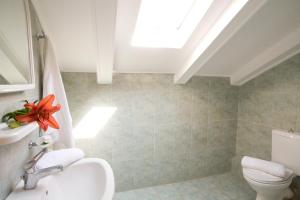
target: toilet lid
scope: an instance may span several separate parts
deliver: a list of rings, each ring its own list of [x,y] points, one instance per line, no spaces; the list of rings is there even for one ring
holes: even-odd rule
[[[264,183],[280,183],[285,182],[291,177],[292,177],[293,172],[290,170],[288,168],[286,173],[287,175],[285,178],[279,177],[274,176],[261,171],[247,168],[244,168],[243,171],[244,176],[249,178],[257,182]]]

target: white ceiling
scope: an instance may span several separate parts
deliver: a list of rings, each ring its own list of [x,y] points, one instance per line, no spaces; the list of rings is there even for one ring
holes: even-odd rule
[[[141,0],[130,0],[130,4],[127,0],[118,0],[118,6],[117,15],[116,34],[115,63],[114,68],[116,72],[127,73],[176,73],[184,63],[191,50],[195,48],[195,43],[198,43],[205,34],[221,12],[227,7],[230,1],[216,1],[211,7],[207,14],[199,24],[189,40],[182,49],[160,48],[149,48],[135,47],[131,46],[131,40],[134,30]]]
[[[300,28],[300,2],[296,3],[289,3],[293,1],[273,0],[266,4],[252,17],[248,21],[214,56],[214,58],[209,60],[198,72],[199,75],[222,75],[230,77],[238,70],[248,62],[256,57],[268,48],[298,28]]]
[[[186,44],[182,49],[150,48],[133,47],[130,43],[135,26],[141,0],[32,0],[35,6],[46,33],[53,43],[56,55],[62,71],[81,72],[98,72],[98,83],[107,83],[111,81],[112,70],[121,73],[172,73],[176,83],[185,83],[192,75],[211,76],[227,76],[231,78],[233,84],[241,84],[260,74],[282,60],[287,58],[300,51],[300,37],[296,37],[300,30],[300,0],[290,0],[286,1],[278,0],[215,0],[210,8]]]
[[[95,72],[96,70],[96,48],[94,36],[94,28],[92,12],[92,5],[91,1],[79,0],[37,0],[33,1],[44,29],[47,35],[52,41],[59,64],[62,71]]]

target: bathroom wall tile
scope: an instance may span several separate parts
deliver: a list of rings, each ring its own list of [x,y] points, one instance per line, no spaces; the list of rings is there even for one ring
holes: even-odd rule
[[[133,140],[128,143],[130,144],[119,146],[114,146],[112,152],[113,160],[116,161],[139,160],[142,159],[152,159],[154,155],[154,145],[150,142],[146,141],[140,144],[137,144],[136,141]]]
[[[192,77],[190,81],[187,84],[186,82],[186,86],[192,88],[195,92],[204,94],[208,94],[209,90],[209,84],[210,78],[204,77],[199,77],[195,76],[193,77]]]
[[[201,156],[205,155],[207,147],[207,127],[196,126],[198,127],[193,127],[191,131],[191,140],[190,149],[191,147],[189,158],[193,160],[197,160],[201,159]]]
[[[253,135],[251,123],[248,123],[248,121],[240,120],[238,120],[237,134],[236,145],[236,151],[238,155],[247,155],[251,156],[252,150],[252,145]]]
[[[201,154],[199,154],[197,158],[197,159],[188,160],[187,162],[189,169],[189,177],[192,179],[204,177],[211,175],[210,173],[209,166],[207,156],[201,156]]]
[[[0,146],[0,162],[2,165],[0,173],[0,179],[2,183],[1,185],[1,189],[0,198],[4,199],[9,192],[14,188],[16,183],[20,182],[20,177],[22,176],[24,172],[23,168],[27,160],[31,157],[33,152],[28,151],[28,143],[32,140],[36,139],[38,135],[38,131],[35,131],[20,141],[16,143],[11,144],[2,146]]]
[[[252,121],[256,120],[257,114],[259,112],[256,108],[256,96],[254,92],[246,93],[242,91],[239,91],[238,110],[238,119],[243,120]]]
[[[149,160],[141,160],[133,161],[132,164],[134,171],[133,175],[134,181],[134,187],[137,188],[151,186],[158,184],[160,183],[156,180],[156,168],[153,160],[151,159]]]
[[[192,126],[202,125],[203,126],[207,125],[208,121],[208,115],[209,103],[208,94],[203,93],[198,91],[197,91],[192,94],[192,105],[191,116],[191,120]]]
[[[237,115],[237,106],[236,108],[237,102],[237,94],[235,91],[225,92],[216,92],[212,91],[209,95],[209,102],[210,100],[209,109],[209,120],[215,120],[232,119],[236,119]]]
[[[237,151],[239,155],[246,155],[251,156],[258,157],[262,159],[268,159],[270,158],[271,146],[271,133],[272,129],[258,124],[250,124],[244,121],[239,121],[238,129],[237,142]]]
[[[299,66],[293,57],[291,62],[286,62],[238,88],[230,86],[228,79],[216,78],[193,77],[187,84],[178,86],[173,84],[172,75],[132,74],[116,74],[111,88],[96,88],[96,84],[88,82],[86,86],[93,87],[92,91],[96,91],[89,103],[99,105],[109,104],[118,108],[116,113],[106,126],[119,128],[113,140],[112,154],[114,166],[121,166],[125,163],[130,163],[126,169],[129,173],[122,173],[121,169],[114,169],[118,175],[116,181],[123,189],[134,188],[144,185],[167,183],[185,179],[206,176],[212,174],[226,172],[231,166],[230,159],[236,154],[232,168],[239,168],[242,155],[248,155],[270,160],[271,148],[271,128],[283,128],[294,127],[299,130],[299,110],[294,108],[299,108],[297,93],[300,93]],[[80,118],[81,108],[88,110],[89,106],[85,108],[83,100],[71,97],[71,110]],[[75,85],[66,93],[76,94]],[[90,74],[85,74],[85,79],[89,79]],[[101,143],[99,139],[94,145]],[[140,127],[135,132],[134,127]],[[84,85],[77,87],[84,89]],[[71,84],[80,84],[68,81]],[[104,149],[109,147],[104,144]],[[93,146],[92,151],[96,151]]]
[[[228,171],[230,171],[231,166],[231,162],[227,162],[233,157],[225,153],[220,151],[221,152],[211,154],[208,158],[207,164],[208,166],[208,174],[212,175],[213,174],[217,174],[224,173]]]
[[[88,96],[89,94],[89,98],[82,98],[84,99],[89,102],[87,103],[92,106],[98,107],[103,106],[101,107],[110,106],[112,95],[112,89],[111,85],[101,85],[99,84],[95,87],[91,87],[86,91],[89,91]],[[80,96],[79,94],[78,96]]]
[[[102,86],[90,81],[95,79],[95,75],[84,73],[81,78],[81,73],[63,73],[66,89],[75,126],[92,107],[103,106],[115,107],[116,111],[96,137],[85,141],[77,141],[79,147],[85,150],[89,156],[94,156],[106,159],[112,164],[116,174],[116,185],[121,190],[131,189],[150,185],[174,182],[191,178],[200,177],[227,170],[230,163],[229,157],[233,157],[233,144],[236,140],[228,141],[235,133],[234,126],[225,128],[228,121],[236,120],[237,104],[237,88],[229,85],[229,79],[215,78],[193,77],[186,85],[174,85],[172,75],[164,74],[115,74],[113,78],[113,84],[109,86]],[[219,135],[222,139],[216,139],[215,146],[208,147],[208,135],[209,115],[212,122],[219,120],[224,130]],[[75,97],[81,90],[89,98],[83,99]],[[129,172],[123,174],[122,164]],[[214,114],[209,113],[209,108],[214,108]],[[212,155],[216,155],[215,159],[207,160]],[[222,145],[214,152],[212,148]],[[209,165],[202,166],[206,161]],[[219,155],[223,151],[223,156]],[[88,82],[81,85],[84,81]],[[89,95],[90,90],[93,94]],[[227,158],[225,161],[222,156]]]
[[[176,160],[180,160],[189,158],[190,154],[190,151],[192,151],[190,137],[189,140],[187,140],[183,138],[182,137],[182,141],[180,143],[180,139],[179,137],[176,141],[175,139],[175,150],[173,154],[173,158]]]
[[[189,179],[189,167],[187,162],[184,161],[186,160],[175,160],[173,161],[164,161],[156,162],[156,172],[157,174],[156,176],[157,182],[158,180],[160,184],[164,184],[169,183],[176,182]]]
[[[180,143],[189,142],[190,142],[191,138],[191,127],[189,123],[183,124],[185,123],[177,123],[173,125],[173,129],[174,139],[175,145],[179,145]]]
[[[172,160],[174,157],[174,152],[176,152],[174,143],[173,142],[169,142],[163,141],[161,142],[156,142],[155,145],[155,149],[154,158],[158,161]]]
[[[155,123],[155,116],[154,112],[148,112],[142,109],[141,110],[135,109],[134,108],[131,116],[132,124],[132,125],[138,127],[153,127]]]
[[[255,87],[255,92],[258,93],[265,93],[272,92],[274,90],[275,80],[276,73],[272,70],[267,73],[264,73],[254,79]]]
[[[228,148],[235,149],[235,143],[236,131],[235,122],[237,121],[232,120],[229,120],[225,121],[215,121],[210,123],[208,130],[207,142],[208,148],[214,148],[212,149],[219,148]]]
[[[155,113],[155,123],[158,124],[169,124],[174,122],[176,118],[176,117],[180,117],[175,114],[177,109],[177,107],[176,100],[177,102],[176,96],[169,91],[165,91],[167,92],[163,95],[158,97],[158,101]]]
[[[236,146],[236,156],[232,162],[232,174],[238,174],[241,178],[241,168],[240,162],[243,155],[246,155],[256,157],[267,160],[271,160],[272,129],[282,129],[286,130],[290,128],[297,129],[299,130],[299,107],[300,65],[296,63],[300,55],[299,54],[284,62],[239,88],[238,117],[238,122]],[[297,184],[297,180],[294,180],[292,186],[296,192],[299,187]]]
[[[291,128],[295,130],[296,129],[297,111],[296,106],[297,104],[296,99],[296,95],[294,94],[281,94],[279,93],[274,95],[273,100],[274,108],[273,106],[272,121],[272,127],[274,128],[287,130]]]
[[[90,146],[89,158],[90,157],[96,157],[104,159],[110,163],[112,162],[112,158],[113,152],[112,148],[113,146],[113,141],[111,140],[104,139],[102,140],[91,140],[93,141],[89,144]]]
[[[111,165],[113,170],[115,179],[116,189],[117,192],[132,189],[134,188],[134,179],[133,174],[134,170],[132,166],[132,161],[124,161],[116,162],[118,161],[113,161],[112,165]]]
[[[290,60],[288,60],[273,69],[274,71],[274,92],[279,93],[286,93],[293,94],[297,90],[297,86],[299,82],[299,77],[300,69],[297,64],[296,64]]]
[[[210,79],[209,80],[209,92],[222,93],[226,93],[231,90],[235,90],[235,87],[230,85],[230,81],[229,78],[212,78]]]
[[[208,148],[207,145],[207,138],[201,138],[203,139],[193,140],[192,140],[190,145],[190,149],[189,153],[188,158],[192,160],[198,161],[202,159],[202,156],[205,156],[207,153]]]
[[[240,179],[244,179],[242,174],[241,161],[243,156],[241,155],[235,155],[237,156],[233,157],[231,165],[231,174]]]
[[[160,161],[155,163],[156,166],[155,167],[157,173],[156,176],[156,180],[161,183],[164,184],[175,182],[178,180],[175,177],[175,176],[178,171],[177,167],[178,161],[166,160],[164,161]]]
[[[112,89],[116,91],[120,91],[122,90],[127,92],[131,92],[132,91],[135,79],[134,80],[134,75],[123,73],[125,74],[114,74],[113,77],[113,82]]]
[[[257,93],[255,90],[254,96],[254,100],[252,105],[253,107],[248,108],[251,109],[253,114],[255,114],[251,117],[253,117],[251,121],[258,124],[262,124],[266,126],[270,126],[272,124],[272,120],[273,112],[275,106],[273,101],[270,100],[274,98],[274,97],[273,93],[269,92],[262,92],[258,91]]]
[[[175,149],[175,138],[173,130],[174,130],[173,126],[174,124],[172,123],[170,124],[166,124],[157,126],[155,137],[155,159],[159,161],[168,160],[173,159],[174,152],[176,152]]]
[[[90,153],[92,152],[91,147],[93,147],[89,144],[91,144],[91,139],[77,139],[75,142],[76,147],[81,148],[84,152],[87,157],[90,157]]]
[[[300,54],[298,54],[289,59],[292,61],[296,64],[298,65],[296,66],[300,66]]]
[[[252,137],[253,135],[252,144],[252,148],[254,156],[263,159],[270,160],[271,158],[271,142],[272,132],[272,128],[268,127],[262,125],[252,124]]]

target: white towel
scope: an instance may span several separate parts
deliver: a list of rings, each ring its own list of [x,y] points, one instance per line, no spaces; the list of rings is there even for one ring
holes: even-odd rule
[[[247,175],[249,178],[253,177],[254,180],[265,182],[279,182],[284,181],[291,177],[293,174],[293,172],[287,168],[286,169],[286,177],[282,178],[283,177],[274,176],[268,173],[262,172],[264,171],[254,170],[256,169],[243,168],[243,173]]]
[[[242,166],[242,167],[252,169],[258,170],[278,177],[285,178],[287,174],[286,175],[286,170],[285,166],[278,163],[267,161],[259,159],[246,156],[244,156],[241,162]]]
[[[68,148],[70,149],[66,149],[58,150],[46,153],[37,163],[36,165],[36,169],[42,169],[54,166],[61,165],[64,167],[66,167],[71,164],[83,158],[84,157],[84,153],[81,149],[75,148]]]
[[[43,95],[44,97],[50,94],[54,94],[56,97],[54,104],[59,103],[61,106],[61,110],[53,115],[61,127],[57,130],[49,127],[48,133],[55,132],[59,133],[59,138],[54,145],[55,150],[56,149],[71,148],[75,146],[74,138],[72,132],[73,128],[72,127],[72,120],[64,87],[60,72],[60,69],[56,60],[55,53],[50,40],[47,38],[44,40],[40,40],[41,44],[41,48],[44,52],[42,54],[42,58],[44,63],[43,80]]]

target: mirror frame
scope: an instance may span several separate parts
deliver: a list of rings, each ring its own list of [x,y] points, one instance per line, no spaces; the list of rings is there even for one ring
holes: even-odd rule
[[[24,3],[26,22],[27,31],[28,47],[29,67],[30,79],[28,84],[18,84],[4,85],[0,85],[0,93],[4,93],[13,92],[23,91],[33,89],[35,88],[35,70],[33,52],[33,45],[32,40],[33,36],[32,36],[31,17],[29,5],[29,1],[28,0],[24,0]]]

